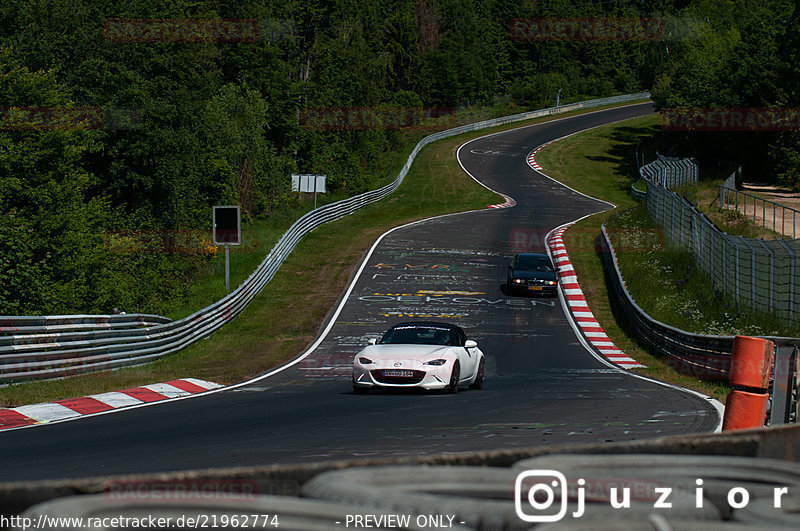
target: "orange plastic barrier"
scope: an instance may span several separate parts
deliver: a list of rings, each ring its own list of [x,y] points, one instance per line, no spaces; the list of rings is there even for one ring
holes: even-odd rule
[[[724,431],[763,427],[766,416],[768,400],[768,394],[753,393],[739,390],[734,390],[727,397],[722,430]]]
[[[769,385],[769,378],[774,356],[774,342],[760,338],[737,335],[734,340],[729,373],[729,380],[731,385],[759,389],[767,389]]]

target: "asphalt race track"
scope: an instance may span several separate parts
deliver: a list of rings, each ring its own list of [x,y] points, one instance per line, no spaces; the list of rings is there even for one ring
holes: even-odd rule
[[[558,299],[511,296],[504,289],[507,263],[517,250],[540,250],[545,234],[554,227],[608,207],[565,188],[529,169],[524,157],[537,145],[579,130],[652,112],[652,106],[645,104],[597,112],[478,139],[460,149],[462,165],[478,180],[518,201],[515,208],[492,209],[437,218],[397,229],[385,236],[363,265],[363,270],[324,340],[314,352],[287,370],[244,386],[195,398],[55,424],[0,433],[3,456],[0,481],[90,476],[216,467],[294,463],[358,457],[415,455],[552,444],[615,441],[712,431],[720,421],[715,407],[702,397],[627,374],[599,361],[579,342]],[[372,337],[378,337],[390,324],[409,319],[440,319],[461,325],[487,355],[487,379],[483,391],[464,390],[456,395],[382,392],[357,397],[350,388],[351,357]]]

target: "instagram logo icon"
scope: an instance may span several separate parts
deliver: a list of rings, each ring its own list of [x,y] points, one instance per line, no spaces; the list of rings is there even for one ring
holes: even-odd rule
[[[519,518],[527,522],[557,522],[566,516],[568,496],[566,477],[560,472],[553,470],[532,470],[520,473],[517,477],[515,483],[515,509]]]

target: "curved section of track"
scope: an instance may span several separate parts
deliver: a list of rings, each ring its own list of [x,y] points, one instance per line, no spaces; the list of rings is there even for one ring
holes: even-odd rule
[[[652,112],[650,105],[638,105],[581,115],[485,137],[466,144],[460,151],[461,163],[475,178],[515,200],[517,206],[440,217],[392,230],[375,246],[318,346],[289,367],[249,384],[191,399],[30,429],[0,433],[4,457],[0,481],[101,475],[231,466],[245,466],[370,456],[399,456],[552,444],[627,440],[714,430],[719,414],[707,399],[611,368],[590,354],[578,339],[558,300],[510,296],[504,289],[507,263],[521,242],[531,249],[554,227],[604,208],[603,204],[576,193],[530,170],[524,159],[533,147],[568,133]],[[452,395],[380,392],[358,397],[350,389],[350,366],[353,354],[392,323],[416,318],[448,320],[463,326],[487,356],[485,389]]]

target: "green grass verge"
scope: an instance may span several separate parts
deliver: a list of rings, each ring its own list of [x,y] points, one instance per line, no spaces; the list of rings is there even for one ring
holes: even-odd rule
[[[503,200],[474,182],[459,166],[455,156],[458,146],[470,139],[495,132],[611,107],[607,106],[526,121],[457,136],[431,144],[420,152],[400,189],[389,197],[340,220],[321,227],[304,237],[272,280],[238,317],[210,336],[175,354],[142,366],[52,381],[28,382],[0,388],[0,407],[10,407],[123,389],[129,387],[187,377],[194,377],[225,384],[234,383],[263,373],[295,357],[314,339],[327,315],[346,286],[355,267],[375,240],[390,228],[436,215],[482,208]],[[235,285],[249,275],[293,219],[289,217],[265,222],[263,234],[258,234],[259,246],[249,257],[232,253],[231,285]],[[197,295],[174,313],[178,316],[187,314],[220,297],[225,288],[221,272],[207,280],[208,285],[197,287]],[[402,159],[399,153],[395,167],[395,175],[413,147],[409,146]]]
[[[671,369],[658,357],[653,355],[637,340],[634,332],[627,324],[618,305],[609,294],[611,290],[602,262],[594,247],[594,238],[599,234],[602,223],[623,211],[638,206],[637,202],[629,194],[630,187],[636,179],[635,151],[638,144],[645,142],[660,131],[658,116],[646,116],[586,131],[550,145],[540,151],[537,160],[547,174],[563,183],[584,193],[614,203],[617,208],[587,218],[576,224],[565,232],[564,241],[582,289],[592,311],[608,335],[624,352],[645,365],[647,369],[635,369],[638,373],[700,391],[723,401],[729,390],[727,385],[716,382],[706,382],[677,373]],[[642,278],[643,289],[653,289],[652,276]],[[643,254],[640,249],[630,249],[626,254]],[[629,289],[631,284],[624,272]],[[669,265],[670,257],[664,257]]]
[[[691,252],[667,245],[658,235],[660,231],[647,212],[643,204],[611,218],[607,224],[609,232],[623,235],[640,234],[652,235],[645,245],[636,245],[632,252],[618,252],[618,261],[630,292],[637,302],[652,318],[688,332],[713,335],[735,335],[800,337],[800,324],[782,321],[773,315],[739,308],[733,299],[714,287],[709,276],[697,268]]]

